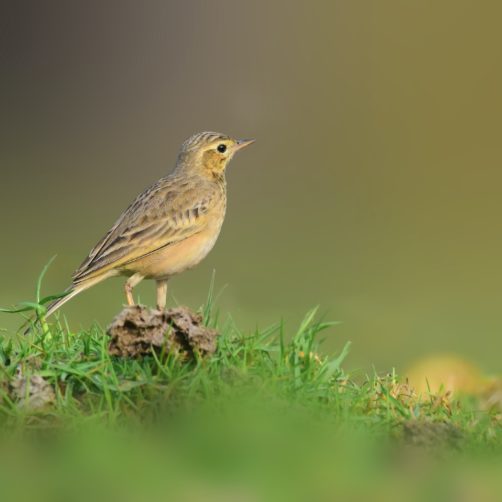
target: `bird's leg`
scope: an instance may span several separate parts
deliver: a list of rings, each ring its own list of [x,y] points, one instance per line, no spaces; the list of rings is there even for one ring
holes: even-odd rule
[[[137,285],[142,281],[144,277],[141,274],[137,273],[133,275],[126,281],[125,286],[125,292],[128,306],[134,306],[135,304],[132,292],[133,292],[133,288]]]
[[[163,311],[166,305],[167,291],[167,280],[158,280],[157,283],[157,309]]]

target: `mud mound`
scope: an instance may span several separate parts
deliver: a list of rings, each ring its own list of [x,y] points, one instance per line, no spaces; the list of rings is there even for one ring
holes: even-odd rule
[[[441,421],[415,420],[411,420],[404,423],[402,428],[403,438],[402,438],[407,445],[429,448],[441,446],[446,446],[458,448],[463,438],[462,432],[452,423]]]
[[[55,395],[53,387],[41,376],[35,373],[27,378],[19,367],[16,374],[10,385],[11,395],[21,408],[29,410],[38,410],[43,408],[55,401]]]
[[[185,307],[178,307],[163,311],[153,309],[138,305],[124,308],[116,317],[108,328],[107,333],[111,338],[109,353],[114,356],[127,357],[139,357],[150,354],[152,349],[159,351],[180,353],[187,358],[194,358],[196,353],[203,356],[213,354],[216,350],[218,332],[202,325],[202,316]]]

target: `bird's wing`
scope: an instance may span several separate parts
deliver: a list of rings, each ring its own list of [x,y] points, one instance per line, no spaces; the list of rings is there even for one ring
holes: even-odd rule
[[[89,255],[73,275],[74,284],[112,269],[116,269],[164,247],[185,239],[201,231],[207,223],[207,213],[214,203],[217,192],[213,186],[201,182],[181,180],[170,176],[161,180],[141,194],[125,211],[106,235],[92,250]]]

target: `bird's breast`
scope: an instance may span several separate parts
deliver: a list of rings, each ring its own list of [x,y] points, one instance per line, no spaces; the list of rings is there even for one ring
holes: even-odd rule
[[[131,263],[127,267],[128,272],[139,273],[146,278],[161,279],[175,275],[195,266],[204,259],[214,246],[219,235],[224,217],[224,213],[220,216],[216,217],[205,226],[201,231],[174,244],[169,245]]]

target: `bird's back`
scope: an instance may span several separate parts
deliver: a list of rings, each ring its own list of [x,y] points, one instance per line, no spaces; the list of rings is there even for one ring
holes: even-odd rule
[[[217,212],[224,216],[226,204],[226,185],[224,177],[213,180],[200,176],[176,171],[170,175],[161,179],[139,195],[122,214],[110,230],[92,250],[73,276],[73,282],[76,284],[114,269],[119,270],[127,264],[159,249],[187,238],[202,230],[215,215],[212,213]]]

